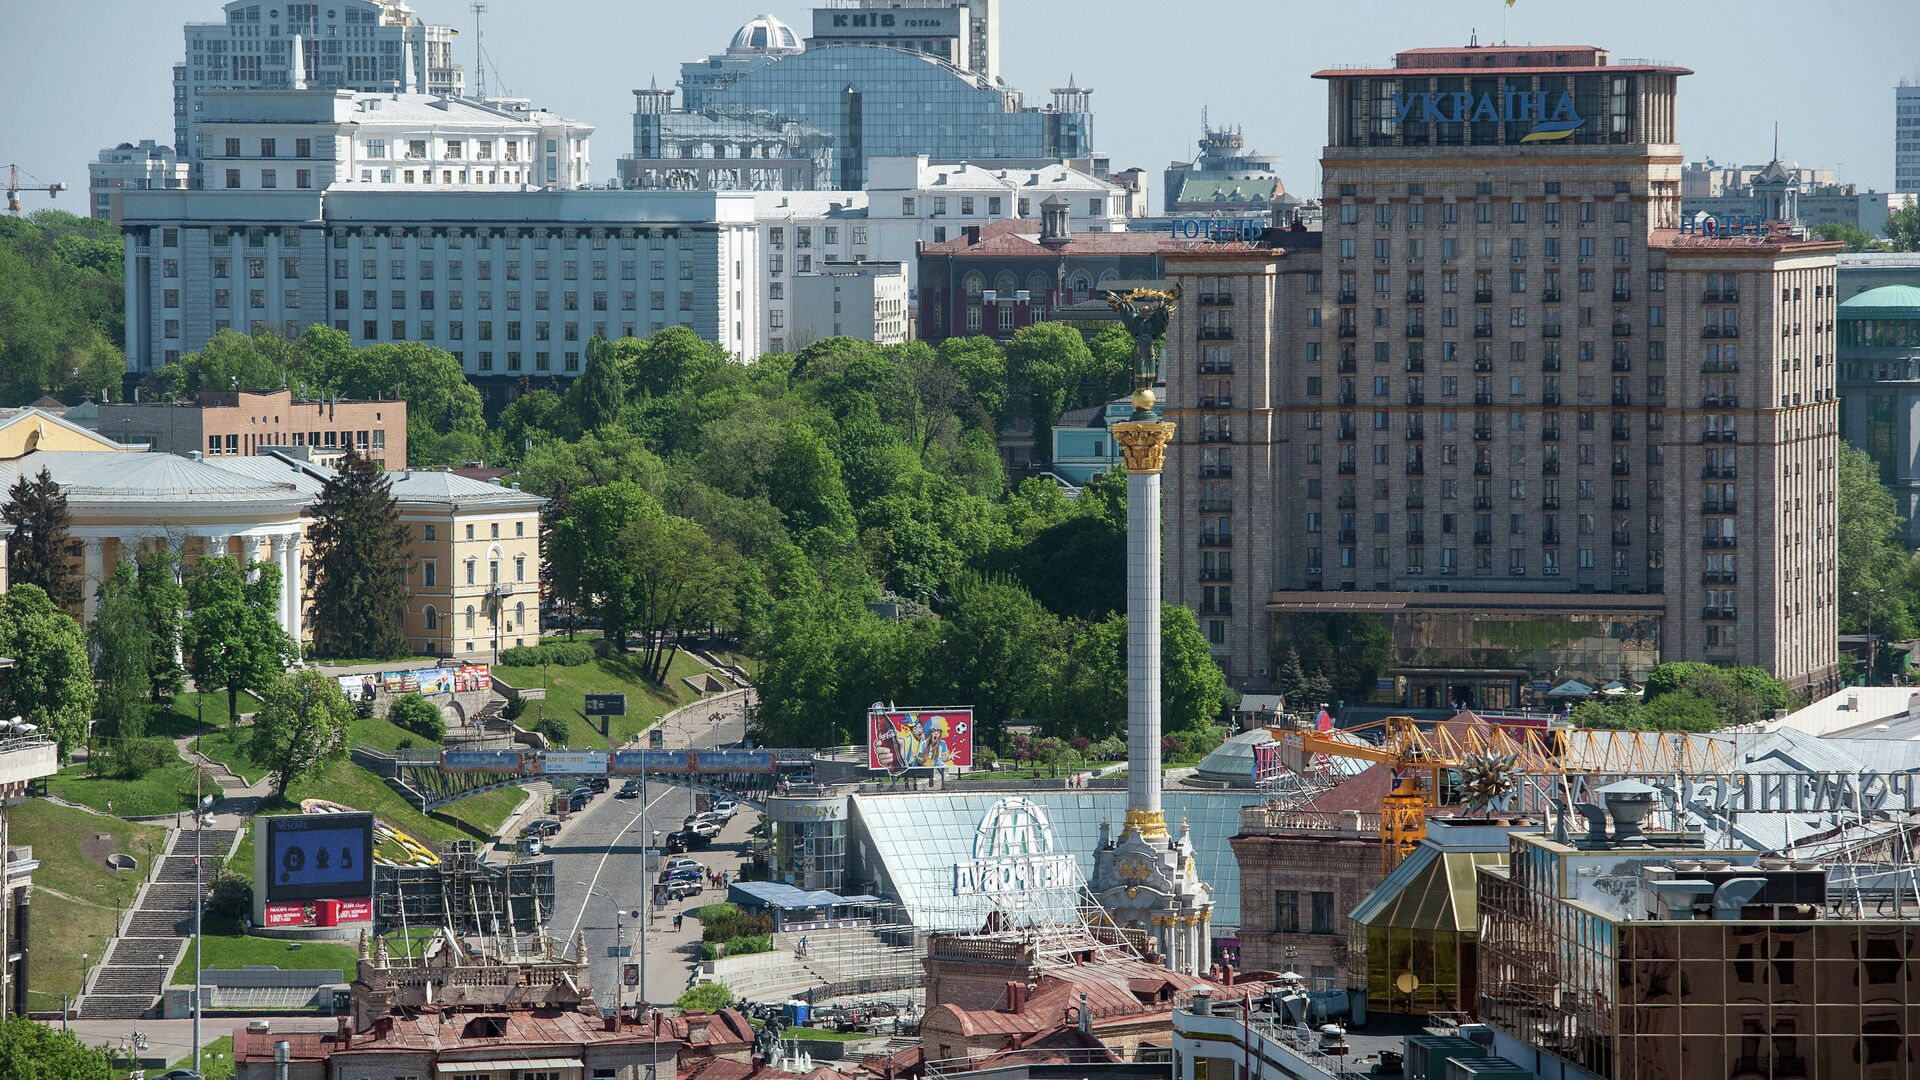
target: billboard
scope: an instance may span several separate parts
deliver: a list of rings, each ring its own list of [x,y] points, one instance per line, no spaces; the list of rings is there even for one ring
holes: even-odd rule
[[[441,753],[441,766],[444,771],[456,773],[496,773],[519,774],[525,771],[526,759],[519,750],[448,750]]]
[[[490,666],[483,664],[464,665],[339,676],[338,681],[343,692],[352,700],[373,700],[377,690],[383,690],[391,694],[442,694],[487,690],[491,688]]]
[[[588,774],[605,775],[608,770],[608,752],[603,750],[566,751],[548,750],[541,755],[542,771],[548,774]]]
[[[870,712],[868,745],[870,769],[896,774],[918,769],[965,768],[973,764],[973,711],[971,707],[942,707],[938,708]]]
[[[329,926],[353,922],[370,922],[373,917],[371,897],[327,902],[271,902],[266,904],[263,925],[270,927],[298,927]]]
[[[772,751],[755,750],[702,748],[689,750],[620,749],[613,752],[611,772],[617,775],[631,775],[641,772],[689,774],[754,773],[771,773],[776,765]]]
[[[339,900],[368,898],[372,893],[373,815],[368,813],[345,813],[278,816],[265,819],[265,837],[257,858],[255,883],[268,903],[325,899]]]

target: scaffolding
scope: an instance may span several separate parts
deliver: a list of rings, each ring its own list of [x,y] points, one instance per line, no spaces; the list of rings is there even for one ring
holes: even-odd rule
[[[506,943],[521,937],[543,935],[555,901],[555,878],[551,859],[500,866],[487,863],[480,855],[476,841],[458,840],[442,844],[439,866],[382,868],[376,876],[374,914],[376,934],[419,931],[443,931],[457,938]]]

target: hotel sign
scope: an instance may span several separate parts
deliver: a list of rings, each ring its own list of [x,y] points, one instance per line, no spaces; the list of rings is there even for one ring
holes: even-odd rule
[[[1177,238],[1204,239],[1211,241],[1259,241],[1271,225],[1269,220],[1262,218],[1234,219],[1199,218],[1170,219],[1168,226],[1170,235]]]
[[[1664,798],[1699,812],[1721,815],[1789,813],[1798,815],[1843,814],[1920,814],[1920,773],[1863,770],[1856,772],[1807,771],[1700,774],[1594,774],[1563,778],[1575,801],[1600,801],[1596,789],[1621,779],[1636,779],[1661,789]],[[1516,804],[1522,812],[1539,812],[1562,805],[1567,795],[1560,777],[1529,777],[1505,802]]]
[[[1044,807],[1024,797],[1012,796],[998,800],[985,812],[976,829],[972,860],[956,864],[955,896],[988,896],[1000,902],[1017,902],[1040,893],[1077,888],[1077,869],[1072,854],[1060,850]]]
[[[1535,126],[1519,141],[1525,143],[1563,140],[1573,135],[1586,121],[1576,110],[1572,94],[1563,90],[1554,98],[1546,91],[1531,91],[1509,88],[1495,94],[1413,92],[1394,94],[1395,123],[1403,125],[1410,121],[1426,123],[1530,123]]]

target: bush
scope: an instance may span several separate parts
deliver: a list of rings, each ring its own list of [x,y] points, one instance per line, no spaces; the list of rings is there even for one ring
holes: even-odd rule
[[[684,992],[675,1002],[675,1007],[683,1011],[714,1012],[727,1007],[733,1002],[733,995],[731,990],[722,984],[704,981]]]
[[[503,717],[510,722],[516,721],[525,713],[528,700],[516,693],[507,696],[506,703],[502,711]]]
[[[252,885],[247,878],[223,867],[209,886],[206,914],[238,921],[252,910]]]
[[[727,940],[724,945],[724,956],[737,956],[768,952],[773,950],[771,934],[755,934],[735,937]]]
[[[564,719],[556,715],[543,717],[536,726],[535,730],[547,738],[549,745],[563,747],[567,745],[570,735],[569,727]]]
[[[121,779],[137,779],[152,771],[168,766],[179,760],[179,753],[174,743],[168,738],[155,736],[121,741],[107,753],[110,776]]]
[[[533,646],[524,646],[505,649],[499,654],[499,665],[510,667],[537,667],[547,664],[567,667],[584,665],[595,658],[596,650],[593,644],[585,642],[552,641]]]
[[[733,903],[724,902],[705,905],[692,913],[702,923],[702,941],[709,943],[730,942],[735,939],[757,935],[769,935],[772,930],[771,917],[765,913],[748,913]]]
[[[390,723],[435,742],[443,742],[446,732],[446,723],[439,707],[419,694],[407,694],[394,698],[386,718]]]

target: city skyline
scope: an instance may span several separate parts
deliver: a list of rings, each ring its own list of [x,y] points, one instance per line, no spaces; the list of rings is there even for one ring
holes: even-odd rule
[[[1251,3],[1222,3],[1185,13],[1185,41],[1257,41],[1241,53],[1249,63],[1222,63],[1217,50],[1175,45],[1148,54],[1163,77],[1137,78],[1140,58],[1129,47],[1151,8],[1123,1],[1114,17],[1083,27],[1072,9],[1009,0],[1002,10],[1006,80],[1033,104],[1070,78],[1094,91],[1094,147],[1118,169],[1139,165],[1156,187],[1166,164],[1193,157],[1203,108],[1215,124],[1240,126],[1250,147],[1282,156],[1281,174],[1289,190],[1306,198],[1317,194],[1319,147],[1325,142],[1323,97],[1309,74],[1323,67],[1383,60],[1398,48],[1462,44],[1473,34],[1483,43],[1598,45],[1618,57],[1651,56],[1694,69],[1677,126],[1689,160],[1764,162],[1778,121],[1782,156],[1791,163],[1839,168],[1842,180],[1883,191],[1893,187],[1892,88],[1920,71],[1898,47],[1920,29],[1920,11],[1891,0],[1858,6],[1847,24],[1720,44],[1730,31],[1713,9],[1637,3],[1600,10],[1568,10],[1533,1],[1476,0],[1433,9],[1399,2],[1379,4],[1357,19],[1296,11],[1269,21],[1290,31],[1270,41],[1248,33],[1248,15],[1269,10]],[[89,6],[87,33],[77,33],[75,9],[44,6],[18,11],[0,57],[21,112],[63,116],[62,122],[9,132],[5,155],[39,180],[69,184],[71,203],[30,196],[29,210],[51,206],[83,213],[86,167],[100,149],[145,138],[172,141],[170,69],[182,52],[181,22],[218,19],[218,0],[145,4],[108,0]],[[574,0],[560,9],[496,0],[486,16],[490,85],[594,125],[598,185],[615,175],[614,160],[629,150],[631,89],[655,78],[671,85],[681,63],[721,51],[735,27],[769,11],[804,32],[809,3],[723,0],[663,27],[645,23],[661,4],[618,8],[604,0]],[[472,13],[455,0],[420,0],[413,7],[425,21],[456,26],[455,57],[473,68]],[[86,67],[83,53],[112,56],[127,78],[76,83],[66,74]],[[1907,32],[1859,35],[1863,21]],[[1855,115],[1834,115],[1841,100],[1862,103]],[[568,35],[584,25],[613,32]]]

